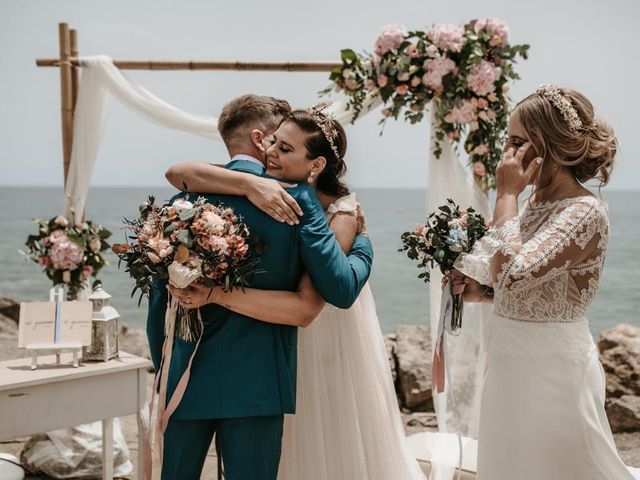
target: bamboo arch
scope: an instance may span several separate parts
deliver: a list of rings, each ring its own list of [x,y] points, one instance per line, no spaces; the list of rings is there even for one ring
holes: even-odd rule
[[[79,73],[82,63],[78,53],[78,39],[77,30],[69,28],[68,23],[58,23],[59,45],[59,58],[36,58],[36,67],[58,67],[60,71],[62,143],[63,156],[64,184],[66,185],[71,156],[71,152],[73,141],[73,133],[74,113],[77,100],[79,85]],[[334,62],[232,62],[198,61],[114,60],[114,65],[123,70],[143,70],[166,71],[189,70],[254,71],[315,72],[330,72],[334,67],[339,67],[342,63]]]

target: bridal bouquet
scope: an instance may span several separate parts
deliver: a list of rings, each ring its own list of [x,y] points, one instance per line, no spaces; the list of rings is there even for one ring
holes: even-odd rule
[[[90,221],[85,221],[81,223],[72,223],[65,217],[60,215],[47,221],[35,220],[38,225],[38,234],[29,235],[25,244],[29,249],[25,252],[21,252],[27,260],[31,260],[42,266],[48,278],[56,285],[64,285],[67,289],[67,299],[75,300],[83,289],[88,286],[88,280],[92,275],[95,279],[97,274],[107,263],[101,253],[110,247],[106,240],[112,234],[101,225],[97,225]],[[94,289],[99,285],[100,281],[96,279],[93,285]]]
[[[425,224],[421,224],[414,231],[402,233],[402,247],[399,251],[406,251],[409,259],[418,261],[418,267],[425,270],[417,276],[426,282],[430,281],[430,270],[437,265],[445,275],[452,271],[455,262],[460,254],[469,252],[477,240],[483,237],[488,228],[484,218],[472,208],[462,210],[449,198],[446,205],[439,207],[437,212],[433,212],[429,215]],[[455,294],[452,291],[451,330],[456,332],[461,326],[463,301],[462,294]]]
[[[413,124],[421,121],[428,106],[433,109],[434,119],[435,157],[441,154],[441,142],[448,138],[455,144],[463,143],[473,169],[476,180],[486,190],[494,186],[495,168],[500,159],[509,113],[509,81],[519,79],[514,67],[518,57],[527,58],[529,45],[511,45],[506,23],[496,18],[472,20],[463,26],[451,25],[438,25],[425,30],[408,31],[403,25],[388,25],[382,28],[374,44],[374,53],[357,53],[350,49],[341,50],[342,64],[330,73],[333,85],[321,93],[329,93],[332,87],[348,96],[348,106],[358,115],[362,110],[368,97],[380,97],[385,104],[381,124],[389,118],[397,119],[401,115]]]
[[[223,286],[225,290],[248,286],[248,278],[257,272],[258,259],[251,255],[250,245],[255,243],[255,239],[247,227],[231,208],[207,203],[205,197],[198,197],[193,203],[188,197],[175,200],[172,204],[157,205],[153,196],[140,206],[140,217],[133,220],[124,219],[130,242],[113,245],[112,250],[126,265],[126,270],[135,281],[132,297],[139,289],[140,293],[139,305],[143,296],[148,294],[154,280],[161,278],[178,288],[185,288],[196,281],[208,287]],[[198,326],[190,311],[179,310],[177,330],[180,337],[192,341],[197,334]]]

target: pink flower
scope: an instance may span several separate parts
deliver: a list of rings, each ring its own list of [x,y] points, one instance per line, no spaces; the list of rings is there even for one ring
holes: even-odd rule
[[[100,237],[96,236],[92,238],[90,242],[89,247],[92,252],[98,252],[100,249],[101,245],[101,241]]]
[[[379,74],[377,78],[377,82],[379,87],[382,88],[386,86],[388,82],[388,78],[387,75],[383,74]]]
[[[426,55],[429,57],[433,58],[437,55],[438,51],[438,48],[434,45],[429,45],[426,49]]]
[[[51,243],[56,243],[59,241],[67,241],[69,240],[63,230],[54,230],[47,238],[48,242]]]
[[[474,66],[467,78],[467,83],[470,89],[479,96],[484,96],[495,91],[495,83],[500,77],[502,73],[500,67],[497,67],[492,63],[483,59],[480,63]]]
[[[383,55],[389,51],[398,49],[408,34],[404,26],[395,24],[393,25],[389,25],[382,27],[374,44],[375,53],[379,55]]]
[[[54,220],[55,223],[63,227],[67,227],[69,223],[67,219],[64,216],[58,215]]]
[[[495,111],[490,109],[487,110],[483,111],[482,111],[478,114],[479,118],[486,122],[490,122],[494,120],[495,119],[497,115]]]
[[[486,174],[486,170],[485,166],[482,162],[478,161],[477,161],[473,163],[473,171],[476,175],[481,176],[485,176]]]
[[[482,31],[486,31],[491,36],[490,43],[491,46],[506,46],[508,43],[508,28],[505,22],[496,18],[490,18],[486,19],[481,19],[475,22],[474,29],[475,33],[479,35]]]
[[[400,81],[408,81],[410,77],[410,74],[407,72],[402,72],[397,75],[397,80]]]
[[[489,104],[487,100],[483,98],[479,98],[478,101],[478,107],[481,109],[487,108]]]
[[[407,94],[409,90],[409,86],[405,84],[400,84],[395,87],[395,92],[399,95],[405,95]]]
[[[420,55],[416,44],[411,43],[411,44],[407,46],[405,50],[405,54],[411,58],[414,58]]]
[[[464,36],[464,29],[455,25],[446,24],[444,25],[438,26],[428,32],[428,36],[437,47],[444,50],[450,50],[454,52],[460,52],[465,41]]]
[[[416,228],[415,233],[419,236],[424,236],[427,230],[426,225],[422,224]]]
[[[471,153],[474,155],[483,156],[481,155],[485,155],[490,152],[489,151],[489,147],[485,144],[480,144],[473,149]]]
[[[67,284],[71,282],[71,274],[69,270],[65,270],[62,275],[62,281]]]
[[[427,70],[422,79],[423,84],[438,91],[442,89],[442,78],[446,75],[456,70],[456,64],[450,59],[446,57],[439,57],[434,59],[430,59],[425,62],[425,67]]]
[[[357,85],[357,81],[353,78],[347,78],[344,83],[347,88],[348,89],[353,90],[357,89],[358,83]]]
[[[417,76],[415,76],[411,78],[411,86],[416,87],[422,82],[421,78]]]
[[[469,125],[469,131],[472,132],[477,131],[479,128],[479,123],[476,121],[472,121]]]
[[[83,262],[84,251],[82,247],[68,239],[66,235],[62,234],[50,247],[49,254],[53,268],[57,270],[74,270]]]
[[[463,228],[467,228],[468,226],[468,212],[464,211],[465,212],[462,212],[460,217],[459,220],[459,225]]]
[[[373,91],[377,88],[376,84],[373,80],[369,79],[367,79],[365,83],[365,86],[368,91]]]
[[[463,100],[460,106],[456,106],[449,112],[444,116],[444,121],[448,123],[469,124],[475,120],[476,116],[476,110],[471,101],[467,100]]]
[[[83,267],[82,274],[81,273],[83,280],[85,280],[92,275],[93,271],[94,271],[93,267],[89,265],[86,265]]]

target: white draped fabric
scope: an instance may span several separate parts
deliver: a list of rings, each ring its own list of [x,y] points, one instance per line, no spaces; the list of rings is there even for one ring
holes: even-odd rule
[[[185,112],[162,100],[129,79],[105,56],[81,57],[82,76],[74,123],[74,137],[70,167],[65,192],[65,215],[71,219],[74,211],[80,217],[84,211],[92,174],[105,126],[108,100],[110,93],[136,113],[161,126],[181,130],[212,139],[221,139],[217,130],[217,119],[206,115]],[[459,432],[471,438],[477,438],[479,388],[484,368],[485,334],[489,317],[485,306],[466,305],[464,327],[460,336],[446,338],[447,362],[450,378],[446,392],[435,397],[440,432]],[[427,210],[431,211],[451,198],[463,207],[471,206],[487,217],[489,212],[487,197],[478,187],[460,162],[450,143],[445,140],[441,157],[436,159],[430,149],[427,191]],[[430,452],[434,467],[431,478],[435,480],[448,480],[453,477],[455,465],[450,459],[457,456],[448,451],[446,455],[440,455],[441,449],[435,448]],[[430,288],[432,338],[436,337],[440,298],[440,274],[434,271]],[[351,122],[354,112],[347,109],[347,102],[335,102],[331,109],[341,123]],[[368,99],[358,119],[362,117],[381,104],[380,97]]]
[[[75,210],[80,218],[84,210],[90,183],[105,125],[109,94],[113,95],[129,108],[151,121],[165,127],[184,131],[207,138],[221,140],[217,127],[218,123],[217,118],[205,115],[185,112],[159,98],[141,86],[128,79],[113,63],[108,56],[81,57],[80,61],[83,66],[74,123],[74,138],[70,165],[65,192],[65,216],[71,219],[71,212]],[[353,116],[353,110],[347,110],[347,102],[335,102],[331,110],[340,122],[350,122]],[[365,115],[381,103],[379,97],[368,100],[359,118]]]
[[[486,361],[487,332],[491,316],[491,305],[465,304],[463,327],[458,337],[445,334],[445,350],[447,375],[447,384],[444,393],[434,395],[434,403],[438,420],[439,431],[443,434],[440,438],[435,434],[425,438],[426,457],[432,462],[431,480],[450,480],[454,476],[458,461],[457,444],[455,455],[451,450],[451,433],[458,433],[470,439],[477,439],[480,392]],[[488,219],[489,215],[488,197],[478,186],[467,169],[462,165],[451,143],[446,140],[442,142],[442,154],[436,159],[433,135],[430,151],[427,190],[427,212],[434,211],[450,197],[462,208],[471,207]],[[441,275],[438,269],[431,273],[431,282],[429,288],[432,349],[437,336],[441,293],[440,283]],[[465,469],[474,470],[476,460],[469,457],[475,454],[476,442],[465,440],[464,445],[469,446],[470,452],[465,452]],[[435,121],[431,113],[431,125]]]

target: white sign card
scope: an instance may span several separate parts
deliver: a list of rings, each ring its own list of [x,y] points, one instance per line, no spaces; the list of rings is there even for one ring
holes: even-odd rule
[[[92,303],[88,301],[80,302],[76,301],[64,302],[31,302],[21,303],[19,322],[18,348],[26,348],[30,345],[78,343],[84,346],[91,345]]]

